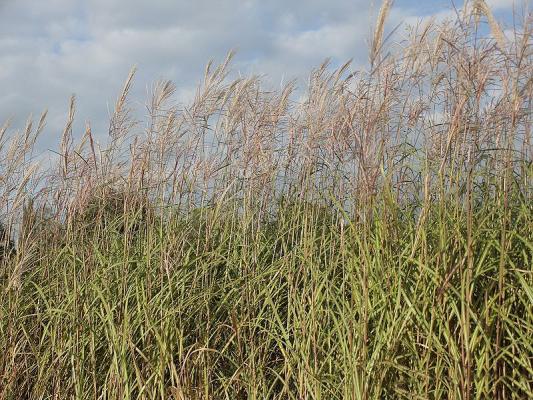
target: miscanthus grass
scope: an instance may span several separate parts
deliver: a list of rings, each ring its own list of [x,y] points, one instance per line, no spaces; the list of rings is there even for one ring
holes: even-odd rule
[[[382,7],[371,49],[369,71],[353,71],[348,63],[335,71],[326,64],[312,72],[303,102],[293,101],[294,83],[274,92],[263,89],[259,78],[228,80],[231,56],[219,66],[209,65],[192,105],[180,109],[173,101],[174,86],[169,81],[155,84],[144,127],[135,121],[127,99],[135,71],[129,76],[111,117],[108,144],[98,144],[89,125],[79,141],[73,131],[74,97],[54,165],[35,165],[32,151],[46,116],[19,133],[0,128],[0,399],[503,399],[533,398],[533,217],[531,143],[532,79],[531,18],[527,13],[510,38],[500,29],[483,1],[459,13],[456,20],[411,27],[403,42],[384,51],[383,23],[391,2]],[[477,31],[487,19],[492,39]]]

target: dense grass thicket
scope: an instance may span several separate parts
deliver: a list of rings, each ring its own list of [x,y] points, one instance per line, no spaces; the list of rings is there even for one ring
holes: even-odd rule
[[[293,82],[276,92],[264,90],[258,77],[228,80],[231,55],[221,66],[208,66],[193,103],[182,108],[173,101],[174,86],[168,81],[154,85],[146,123],[135,121],[127,99],[134,72],[128,78],[110,119],[108,144],[98,144],[89,125],[79,138],[72,130],[76,107],[73,98],[55,164],[36,164],[33,149],[46,117],[17,133],[4,126],[0,136],[0,399],[533,399],[533,176],[531,132],[533,82],[532,19],[527,13],[505,37],[483,0],[459,13],[456,20],[411,27],[400,44],[384,46],[383,24],[390,4],[386,0],[376,23],[368,71],[353,71],[349,63],[334,71],[326,63],[311,73],[304,101],[295,101]]]

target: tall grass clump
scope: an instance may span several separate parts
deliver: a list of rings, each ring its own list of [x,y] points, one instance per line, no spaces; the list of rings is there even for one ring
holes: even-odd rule
[[[483,0],[460,12],[455,20],[411,27],[404,42],[384,49],[383,25],[391,2],[384,3],[371,45],[369,70],[353,71],[348,63],[335,70],[325,63],[311,73],[304,101],[294,101],[294,82],[277,91],[264,89],[259,78],[228,79],[231,55],[220,65],[209,64],[192,104],[182,109],[176,105],[171,81],[154,84],[144,128],[135,120],[127,98],[135,72],[131,71],[110,118],[108,144],[97,144],[89,124],[79,140],[73,132],[74,97],[53,165],[35,164],[34,146],[46,118],[15,133],[6,125],[0,135],[0,399],[457,399],[522,399],[533,398],[533,176],[531,132],[533,79],[532,22],[530,14],[517,24],[512,38],[504,35]],[[482,34],[486,21],[492,34]]]

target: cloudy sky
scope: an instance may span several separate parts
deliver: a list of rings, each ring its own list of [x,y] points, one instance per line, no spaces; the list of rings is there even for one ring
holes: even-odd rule
[[[355,65],[365,65],[367,58],[367,43],[381,0],[13,0],[0,0],[0,124],[11,118],[14,129],[20,127],[31,112],[35,116],[48,108],[49,116],[44,142],[56,143],[64,122],[70,95],[76,94],[78,102],[77,122],[79,128],[89,119],[97,136],[103,137],[108,113],[132,65],[138,66],[132,101],[142,111],[148,87],[158,79],[172,79],[178,87],[178,97],[185,100],[190,97],[210,58],[220,62],[231,48],[238,50],[233,69],[245,75],[253,73],[267,74],[271,82],[280,83],[283,79],[304,78],[312,68],[329,56],[337,64],[353,58]],[[424,16],[451,13],[452,0],[396,0],[388,21],[389,30],[400,23],[413,23]],[[515,1],[519,4],[524,0],[487,0],[497,14],[508,19]],[[462,0],[455,0],[455,5],[461,8]]]

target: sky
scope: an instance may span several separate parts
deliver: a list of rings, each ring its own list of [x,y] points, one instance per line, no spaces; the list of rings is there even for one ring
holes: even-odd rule
[[[159,79],[171,79],[177,86],[177,100],[185,103],[191,98],[209,60],[221,62],[230,49],[238,51],[232,69],[242,75],[265,74],[273,85],[295,78],[303,85],[310,71],[329,56],[335,64],[354,59],[354,68],[365,66],[372,27],[381,4],[379,0],[87,0],[0,0],[0,125],[9,119],[13,130],[21,128],[31,113],[35,119],[47,108],[49,116],[42,140],[45,146],[57,144],[65,121],[70,96],[75,93],[77,100],[76,129],[81,130],[86,121],[90,121],[96,137],[104,139],[110,111],[132,65],[137,67],[131,100],[133,106],[142,114],[150,86]],[[403,26],[431,15],[443,17],[452,13],[452,0],[396,0],[388,18],[387,31],[401,24],[397,31],[401,33]],[[498,18],[510,25],[514,2],[519,5],[525,0],[486,0]],[[455,0],[455,6],[461,8],[462,0]]]

